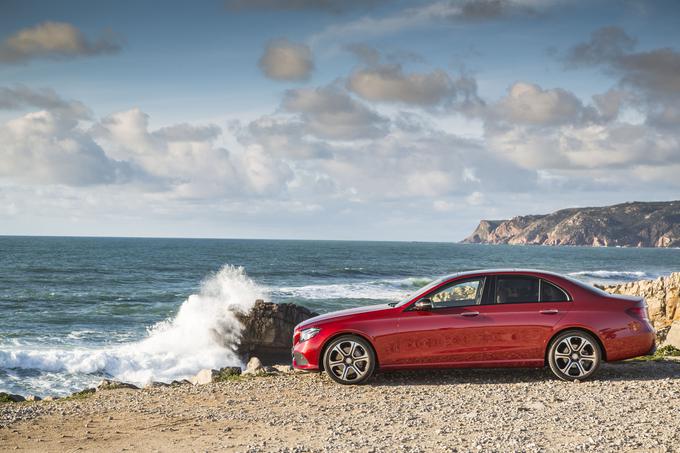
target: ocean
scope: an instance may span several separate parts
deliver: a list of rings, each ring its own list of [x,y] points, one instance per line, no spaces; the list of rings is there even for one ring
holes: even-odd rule
[[[90,386],[105,377],[141,384],[154,380],[167,381],[189,377],[203,368],[217,368],[241,363],[233,351],[237,326],[232,309],[247,309],[258,298],[279,302],[292,302],[322,313],[344,308],[399,300],[440,275],[481,268],[535,268],[559,272],[590,282],[620,282],[652,278],[680,270],[680,249],[653,249],[519,246],[443,243],[188,239],[21,237],[0,237],[0,391],[23,394],[62,395]]]

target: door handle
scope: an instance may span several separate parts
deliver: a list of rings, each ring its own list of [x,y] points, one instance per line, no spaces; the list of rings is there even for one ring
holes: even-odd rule
[[[461,313],[461,316],[468,316],[466,317],[478,316],[479,314],[479,312],[477,311],[467,311]]]
[[[559,310],[555,309],[547,309],[543,310],[540,310],[539,313],[544,314],[555,314],[559,313]]]

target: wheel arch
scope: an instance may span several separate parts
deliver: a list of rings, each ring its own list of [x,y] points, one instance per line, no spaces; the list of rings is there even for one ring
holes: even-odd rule
[[[368,343],[372,349],[375,359],[375,369],[377,370],[379,367],[379,360],[377,352],[375,346],[371,340],[368,336],[362,333],[353,331],[344,331],[340,332],[337,332],[330,336],[325,340],[321,349],[318,361],[320,371],[324,371],[324,357],[327,349],[330,343],[335,339],[342,336],[348,336],[350,335],[358,337],[362,339]]]
[[[598,335],[593,331],[587,328],[580,326],[571,326],[562,328],[554,333],[549,340],[546,345],[544,355],[544,363],[547,367],[548,361],[548,356],[550,348],[552,344],[556,337],[563,333],[567,331],[580,331],[586,333],[590,335],[595,339],[599,346],[602,354],[602,361],[607,362],[607,352],[602,341]]]

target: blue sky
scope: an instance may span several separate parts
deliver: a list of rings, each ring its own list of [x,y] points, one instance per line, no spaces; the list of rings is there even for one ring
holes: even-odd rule
[[[483,218],[504,218],[568,207],[678,198],[680,163],[680,53],[679,8],[676,2],[520,0],[326,1],[296,0],[225,0],[198,2],[3,2],[0,13],[0,234],[36,234],[420,240],[460,240]]]

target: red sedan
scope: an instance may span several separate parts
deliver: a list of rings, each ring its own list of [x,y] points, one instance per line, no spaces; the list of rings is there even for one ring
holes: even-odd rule
[[[568,380],[590,378],[602,361],[616,361],[651,353],[655,347],[655,333],[649,321],[645,299],[612,295],[573,279],[548,272],[529,270],[486,270],[455,274],[437,280],[401,302],[339,311],[311,318],[296,326],[294,334],[293,367],[303,370],[325,370],[330,377],[341,384],[357,384],[365,382],[376,370],[430,367],[549,367],[558,378]]]

